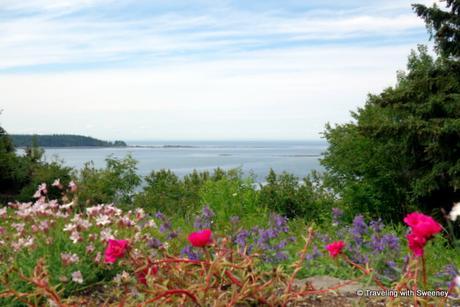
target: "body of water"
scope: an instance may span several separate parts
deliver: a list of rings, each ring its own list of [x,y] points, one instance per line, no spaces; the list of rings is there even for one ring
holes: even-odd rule
[[[243,141],[239,142],[221,141],[154,142],[148,141],[130,141],[129,145],[135,147],[119,148],[45,148],[45,158],[49,161],[57,158],[64,161],[65,165],[80,169],[85,162],[93,161],[96,167],[104,167],[106,158],[111,155],[120,159],[130,153],[138,162],[138,173],[143,176],[148,175],[152,170],[169,169],[181,177],[195,170],[212,170],[218,167],[225,169],[236,168],[241,168],[246,176],[252,172],[256,177],[256,181],[263,182],[271,167],[277,172],[287,171],[301,177],[305,176],[312,170],[322,170],[318,160],[327,147],[327,143],[320,141]]]

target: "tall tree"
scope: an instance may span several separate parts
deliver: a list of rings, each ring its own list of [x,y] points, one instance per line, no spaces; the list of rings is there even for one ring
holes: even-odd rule
[[[431,8],[421,4],[414,4],[413,7],[417,14],[424,19],[432,37],[434,37],[437,49],[440,54],[446,57],[452,57],[458,60],[460,57],[460,0],[441,0],[442,2],[446,2],[446,9],[441,9],[435,3]]]
[[[427,8],[422,5],[414,5],[416,12],[426,20],[436,40],[436,50],[439,56],[434,58],[428,54],[427,47],[419,47],[418,52],[412,52],[409,58],[406,72],[399,73],[396,86],[388,88],[378,95],[370,95],[364,107],[352,113],[353,121],[346,124],[333,126],[327,125],[324,134],[330,145],[322,162],[329,174],[329,183],[355,211],[366,211],[371,214],[398,219],[409,210],[420,209],[434,213],[440,208],[449,209],[455,201],[460,201],[460,79],[458,22],[459,24],[459,1],[447,1],[447,10],[442,10],[437,7]]]

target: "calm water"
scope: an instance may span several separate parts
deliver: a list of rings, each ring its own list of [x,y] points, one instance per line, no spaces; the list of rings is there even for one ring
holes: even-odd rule
[[[81,168],[86,161],[93,161],[96,167],[103,167],[105,163],[104,159],[110,155],[120,158],[129,153],[139,162],[138,167],[139,174],[144,176],[149,174],[152,170],[170,169],[180,176],[190,173],[193,169],[200,170],[211,170],[219,167],[227,169],[240,167],[246,175],[252,173],[256,175],[256,180],[262,182],[271,167],[278,172],[286,171],[301,177],[305,176],[312,170],[323,170],[319,164],[319,158],[328,145],[321,141],[296,142],[292,141],[273,142],[263,141],[227,142],[194,141],[182,142],[162,142],[130,141],[129,145],[144,146],[146,147],[112,148],[47,148],[44,155],[48,161],[57,156],[60,160],[64,160],[64,164],[76,168]]]

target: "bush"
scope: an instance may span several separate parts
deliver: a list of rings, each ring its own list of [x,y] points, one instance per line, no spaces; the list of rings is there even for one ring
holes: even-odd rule
[[[125,158],[121,159],[110,157],[106,159],[106,167],[102,169],[96,169],[93,163],[89,162],[76,174],[78,183],[80,206],[102,203],[115,203],[121,205],[128,205],[132,204],[132,198],[136,188],[141,182],[141,178],[136,174],[137,166],[137,161],[133,159],[129,154]]]

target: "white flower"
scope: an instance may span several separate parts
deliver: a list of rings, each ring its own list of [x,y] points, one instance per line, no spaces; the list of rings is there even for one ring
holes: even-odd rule
[[[96,218],[96,225],[99,226],[103,226],[107,225],[111,223],[111,221],[109,217],[110,216],[105,215],[101,215]]]
[[[73,201],[67,204],[64,204],[60,206],[60,209],[62,209],[66,210],[74,206],[75,205]]]
[[[83,277],[80,271],[76,271],[72,273],[72,281],[76,282],[77,283],[82,284],[83,282]]]
[[[66,224],[63,230],[63,231],[68,232],[72,232],[76,229],[76,225],[71,223],[70,224]]]
[[[460,216],[460,202],[455,204],[454,205],[452,209],[449,214],[449,217],[452,221],[456,221],[457,217]]]

